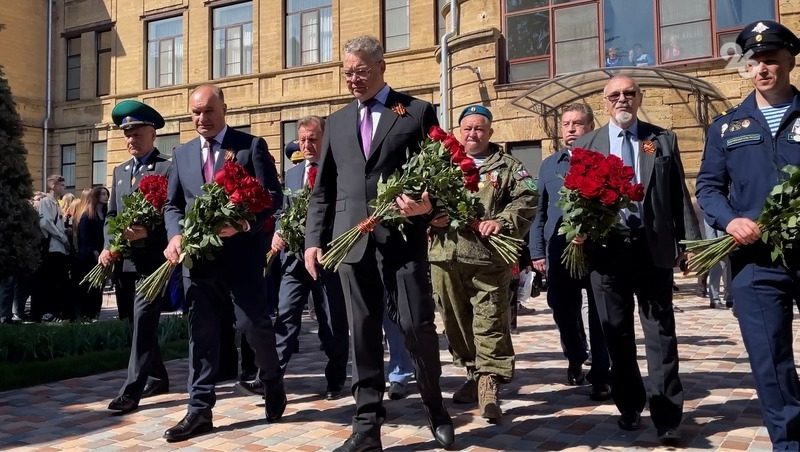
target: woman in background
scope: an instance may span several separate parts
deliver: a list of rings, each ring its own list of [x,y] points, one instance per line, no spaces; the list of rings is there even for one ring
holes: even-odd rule
[[[94,187],[91,191],[77,225],[78,253],[75,278],[78,282],[87,274],[98,261],[98,257],[104,246],[104,224],[110,192],[104,187]],[[85,285],[78,287],[78,307],[81,317],[92,321],[98,319],[102,303],[102,288],[96,289],[90,289]]]

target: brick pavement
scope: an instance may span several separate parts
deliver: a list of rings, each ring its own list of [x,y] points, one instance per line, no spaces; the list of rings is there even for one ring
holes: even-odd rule
[[[182,443],[168,444],[161,437],[163,431],[176,423],[185,414],[187,360],[177,360],[167,363],[172,379],[172,393],[144,400],[137,411],[123,417],[110,415],[105,408],[126,377],[123,370],[24,389],[0,393],[0,449],[48,451],[117,450],[220,450],[319,451],[332,450],[348,436],[353,404],[351,396],[327,402],[318,395],[326,387],[323,373],[324,357],[313,334],[314,323],[306,318],[300,352],[293,357],[286,381],[289,403],[283,419],[277,424],[265,424],[263,403],[258,398],[235,393],[232,381],[219,385],[213,432]],[[542,295],[526,304],[537,312],[519,316],[519,332],[513,337],[517,356],[516,380],[501,388],[505,416],[499,425],[489,425],[478,416],[476,408],[449,404],[449,397],[462,381],[462,373],[451,365],[443,337],[439,344],[444,365],[442,383],[456,427],[456,449],[469,451],[592,450],[661,450],[647,412],[643,416],[643,428],[636,432],[623,432],[616,427],[616,408],[610,403],[597,404],[588,399],[589,387],[564,386],[566,367],[550,312]],[[708,309],[706,301],[690,294],[694,287],[689,279],[678,279],[681,290],[674,303],[684,312],[676,312],[680,343],[681,371],[686,397],[681,446],[690,450],[771,450],[767,434],[763,427],[746,357],[736,323],[730,311]],[[384,402],[389,414],[382,430],[384,449],[392,451],[435,450],[418,395],[405,400]],[[639,361],[645,375],[643,342],[639,331]]]

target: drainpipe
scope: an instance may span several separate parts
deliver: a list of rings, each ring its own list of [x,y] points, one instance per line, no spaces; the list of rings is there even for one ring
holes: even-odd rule
[[[47,191],[46,181],[48,176],[47,171],[48,161],[48,150],[49,122],[51,114],[52,104],[51,92],[52,76],[52,30],[53,0],[46,0],[48,4],[47,11],[47,33],[46,56],[46,96],[45,100],[46,106],[46,110],[43,125],[43,141],[42,164],[42,183],[43,191]]]
[[[451,27],[449,32],[446,32],[441,38],[441,55],[440,70],[441,74],[440,85],[440,107],[442,115],[441,127],[445,130],[449,130],[450,114],[450,60],[448,40],[457,35],[458,21],[459,12],[458,9],[458,0],[450,0]]]

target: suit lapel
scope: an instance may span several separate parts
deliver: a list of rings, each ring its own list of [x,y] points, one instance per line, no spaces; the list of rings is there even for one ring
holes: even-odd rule
[[[202,168],[203,164],[202,151],[200,138],[197,137],[185,145],[185,149],[188,154],[184,157],[186,160],[189,168],[189,172],[200,180],[200,185],[203,185],[203,172]],[[178,156],[174,154],[173,159],[178,158]]]
[[[655,146],[657,143],[657,139],[652,128],[646,123],[640,122],[638,131],[639,149],[638,153],[639,157],[639,162],[640,180],[644,187],[644,192],[647,193],[654,167],[656,152],[643,152],[643,145],[645,141],[651,141]]]
[[[344,131],[347,143],[345,143],[346,148],[353,150],[361,155],[362,161],[364,158],[364,154],[362,150],[362,146],[360,140],[358,100],[355,100],[347,105],[342,111],[345,118],[345,123],[351,124],[349,130]]]
[[[376,151],[380,146],[395,123],[399,117],[390,107],[396,101],[394,98],[394,91],[390,90],[384,110],[381,115],[380,119],[373,137],[368,161],[372,159],[377,153]]]

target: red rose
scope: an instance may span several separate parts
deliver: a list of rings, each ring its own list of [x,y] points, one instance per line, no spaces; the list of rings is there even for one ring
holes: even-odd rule
[[[578,190],[581,185],[582,181],[582,177],[570,171],[566,176],[564,181],[564,185],[567,189],[572,190]]]
[[[476,169],[475,163],[473,159],[471,158],[463,158],[459,163],[460,168],[463,173],[468,173]]]
[[[143,195],[146,201],[152,205],[156,211],[160,212],[166,202],[168,179],[166,176],[155,174],[145,176],[140,180],[139,190]]]
[[[644,188],[642,184],[632,184],[628,192],[628,196],[631,200],[635,202],[641,202],[644,198]]]
[[[442,141],[449,136],[447,133],[437,125],[434,125],[430,127],[428,134],[431,139],[435,141]]]
[[[479,187],[478,185],[480,180],[480,177],[477,171],[469,174],[465,174],[464,178],[465,182],[464,185],[469,191],[474,192],[478,191]]]
[[[600,202],[605,206],[611,206],[615,204],[620,198],[619,194],[615,191],[610,189],[605,189],[607,190],[603,190],[600,196]]]
[[[594,178],[589,177],[585,177],[580,181],[580,185],[578,189],[579,193],[585,198],[592,199],[596,198],[602,194],[603,190],[603,185],[602,181]]]
[[[454,149],[458,149],[461,145],[454,135],[448,133],[447,137],[442,140],[442,142],[445,148],[452,153],[454,152]]]

